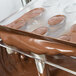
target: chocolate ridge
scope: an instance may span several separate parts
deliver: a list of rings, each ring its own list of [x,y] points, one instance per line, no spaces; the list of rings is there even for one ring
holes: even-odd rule
[[[20,37],[21,37],[20,34],[21,35],[26,38],[27,42],[26,43],[25,46],[27,47],[24,48],[21,50],[25,50],[25,49],[26,48],[27,51],[28,49],[29,50],[35,53],[40,54],[48,54],[52,55],[60,53],[66,55],[72,56],[76,56],[76,51],[75,53],[76,48],[76,44],[74,43],[72,43],[65,41],[53,38],[40,35],[38,35],[31,33],[27,32],[14,29],[3,26],[0,26],[0,32],[7,32],[9,34],[10,33],[11,34],[18,35]],[[36,39],[37,41],[40,40],[42,41],[40,45],[42,46],[39,46],[38,42],[35,42]],[[53,48],[54,49],[49,49],[45,47],[47,46],[48,48],[48,46]],[[31,42],[29,41],[32,37],[33,41]],[[29,42],[29,46],[27,43],[28,42]],[[27,38],[28,37],[30,38]],[[35,46],[36,45],[38,46]]]

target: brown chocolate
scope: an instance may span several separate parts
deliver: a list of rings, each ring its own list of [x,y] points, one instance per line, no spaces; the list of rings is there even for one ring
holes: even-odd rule
[[[25,25],[27,22],[28,21],[33,18],[39,16],[43,11],[44,13],[44,8],[36,8],[26,13],[21,17],[11,23],[7,25],[4,26],[10,27],[16,29],[17,29]]]
[[[68,41],[74,43],[76,43],[76,24],[74,25],[73,25],[68,33],[61,36],[60,39]]]
[[[0,48],[0,69],[1,73],[0,71],[0,76],[11,76],[9,75],[14,76],[38,76],[37,70],[35,64],[34,60],[27,57],[23,56],[24,58],[20,57],[23,55],[21,55],[18,53],[13,53],[12,55],[8,55],[5,49],[4,48]],[[62,59],[56,59],[58,60],[55,59],[51,56],[47,56],[47,59],[50,61],[56,62],[56,64],[62,64],[64,67],[66,63],[70,64],[69,63],[71,64],[67,66],[69,67],[70,66],[72,68],[76,70],[76,66],[75,68],[76,62],[73,61],[70,57],[66,57],[61,60]],[[75,76],[63,71],[56,68],[54,68],[50,66],[46,65],[46,68],[45,68],[47,71],[47,75],[45,76],[63,76],[61,75],[65,76],[63,75],[68,76]],[[8,35],[9,37],[10,40],[10,36],[8,34],[9,33],[5,33],[4,32],[4,36],[6,34],[6,36]],[[35,30],[35,34],[37,30],[37,34],[38,34],[38,30],[42,28],[37,28],[39,29]],[[11,37],[15,36],[14,37],[17,35],[11,35]],[[40,35],[40,30],[39,33]],[[41,33],[42,35],[42,30]],[[46,73],[45,71],[44,73]],[[6,67],[7,66],[9,67]]]
[[[76,71],[76,60],[75,60],[70,57],[65,56],[61,55],[55,55],[59,58],[57,59],[53,56],[46,56],[46,57],[48,61],[62,66],[74,71]],[[54,67],[53,67],[49,65],[47,65],[47,68],[49,72],[49,74],[48,72],[49,76],[65,76],[63,75],[68,76],[76,76],[65,71],[63,71]]]
[[[32,33],[37,34],[44,35],[48,30],[48,28],[46,27],[40,27],[34,30],[33,31]]]
[[[29,51],[39,54],[44,54],[55,55],[60,53],[65,55],[72,56],[76,56],[76,50],[75,52],[76,48],[76,45],[71,43],[56,39],[42,36],[34,34],[28,32],[24,32],[17,30],[7,28],[7,30],[6,27],[0,26],[1,31],[0,29],[0,35],[2,39],[6,44],[16,47],[20,49],[24,52],[27,50],[28,51]],[[25,35],[21,35],[21,33],[27,34]],[[10,32],[5,32],[6,30],[8,31]],[[13,31],[15,33],[10,33]],[[2,29],[5,28],[4,30]]]
[[[51,25],[55,25],[61,23],[65,18],[65,16],[63,15],[57,15],[52,17],[48,20],[48,24]]]
[[[46,56],[48,61],[50,61],[54,63],[65,67],[70,69],[74,71],[76,71],[76,60],[70,57],[64,56],[62,55],[58,56],[60,55],[56,56],[59,58],[57,59],[56,59],[52,56]],[[72,26],[69,32],[61,36],[60,39],[72,42],[76,43],[76,24]],[[64,71],[58,69],[54,67],[48,65],[49,74],[51,74],[48,76],[76,76],[74,75],[73,75]]]
[[[0,76],[38,76],[39,74],[37,71],[34,59],[29,58],[16,52],[10,55],[8,54],[4,48],[0,47],[0,61],[1,59],[0,63],[1,61],[0,66],[1,66],[0,69]],[[35,32],[37,34],[44,34],[42,33],[46,32],[47,27],[46,29],[46,27],[41,27],[33,31],[33,34]],[[46,71],[46,69],[45,69],[43,74],[40,74],[40,76],[47,76]],[[37,31],[40,30],[39,32]]]
[[[68,46],[68,47],[62,44],[59,45],[59,43],[53,44],[56,42],[52,43],[54,42],[49,43],[48,41],[36,39],[35,38],[31,38],[27,36],[23,36],[10,33],[4,32],[1,31],[0,34],[4,42],[10,45],[16,46],[17,47],[25,51],[25,53],[27,49],[28,51],[28,48],[33,49],[32,50],[32,52],[39,53],[46,53],[52,55],[62,53],[60,54],[68,55],[72,55],[70,54],[74,55],[75,52],[75,49],[71,47]],[[0,76],[11,76],[9,75],[14,76],[38,76],[37,70],[35,65],[34,60],[24,56],[22,58],[22,55],[18,53],[13,53],[12,55],[8,55],[5,49],[4,48],[0,48],[1,49],[0,52]],[[50,76],[63,76],[61,75],[65,76],[63,75],[68,76],[75,76],[73,75],[72,75],[66,72],[59,70],[55,68],[53,68],[50,66],[46,65],[46,69],[48,73],[47,75]],[[59,60],[54,59],[56,60],[54,61],[57,61],[58,64],[66,65],[63,63],[69,63],[67,64],[71,63],[71,64],[67,66],[69,67],[70,65],[70,67],[75,69],[76,71],[75,63],[76,65],[76,62],[72,62],[72,59],[70,57],[67,57],[63,58],[63,61],[59,59]],[[44,34],[46,32],[45,29],[41,28],[36,29],[38,30],[34,30],[35,33],[40,34]],[[63,39],[72,41],[75,39],[73,39],[75,34],[69,35],[70,37],[67,39],[62,37],[61,39]],[[51,56],[47,56],[47,59],[51,61],[53,61],[53,58]],[[70,48],[72,50],[74,51],[73,53],[68,52]],[[29,45],[34,46],[32,48],[29,46],[26,44],[31,44]],[[42,50],[35,49],[38,48]],[[54,48],[58,48],[56,49],[52,49]],[[53,48],[49,48],[52,47],[53,47]],[[25,48],[26,46],[27,48]],[[44,73],[46,73],[45,71]],[[46,47],[48,48],[45,48]]]
[[[76,32],[76,24],[75,24],[71,27],[70,32]]]
[[[14,53],[9,55],[6,51],[7,50],[1,47],[0,48],[0,76],[38,76],[38,75],[35,63],[34,59],[29,58],[25,56],[23,60],[22,58],[21,60],[20,55],[18,52],[18,54],[14,54]]]

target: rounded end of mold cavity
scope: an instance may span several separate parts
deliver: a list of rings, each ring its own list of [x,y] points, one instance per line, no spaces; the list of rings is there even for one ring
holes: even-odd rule
[[[55,37],[59,37],[63,32],[65,28],[66,22],[66,16],[64,15],[58,15],[51,17],[48,21],[48,32],[45,34],[48,36]],[[50,20],[50,24],[49,22]],[[57,23],[57,21],[58,21],[58,22]]]
[[[63,27],[63,29],[66,23],[66,16],[64,15],[58,15],[51,17],[48,21],[48,23],[49,31],[53,32],[58,30],[59,29]]]

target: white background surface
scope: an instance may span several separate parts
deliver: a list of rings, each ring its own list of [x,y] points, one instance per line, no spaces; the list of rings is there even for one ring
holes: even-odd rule
[[[21,1],[22,0],[0,0],[0,21],[8,16],[12,13],[14,12],[22,6]]]

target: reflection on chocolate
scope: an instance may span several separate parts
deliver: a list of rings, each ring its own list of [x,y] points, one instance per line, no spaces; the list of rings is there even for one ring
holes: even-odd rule
[[[25,33],[26,35],[25,36],[20,34],[12,33],[14,32],[11,33],[10,31],[8,32],[4,31],[10,28],[7,28],[7,29],[4,27],[2,26],[0,26],[0,28],[3,27],[1,28],[5,28],[4,30],[0,30],[0,35],[2,39],[6,44],[16,47],[20,49],[24,52],[26,52],[26,50],[29,51],[39,54],[46,54],[51,55],[62,54],[70,56],[76,56],[76,50],[75,52],[76,49],[75,44],[64,42],[66,41],[60,41],[55,39],[42,36],[37,35],[30,33],[26,32],[22,32],[15,30],[16,32]],[[13,30],[12,28],[11,30]],[[51,40],[48,40],[49,39]]]
[[[7,55],[6,49],[5,49],[1,47],[0,48],[0,76],[38,76],[38,73],[36,68],[35,63],[33,59],[29,58],[18,53],[14,53],[9,55],[8,53]],[[61,44],[55,43],[57,44],[49,43],[45,42],[47,41],[41,40],[43,41],[35,39],[34,39],[27,36],[25,37],[26,36],[22,36],[14,34],[2,32],[0,32],[0,34],[5,43],[10,44],[8,45],[13,45],[25,51],[28,50],[29,47],[31,49],[31,46],[34,46],[37,47],[35,48],[34,47],[32,49],[33,52],[38,53],[45,53],[53,55],[54,54],[58,54],[60,53],[66,55],[66,54],[69,55],[69,53],[71,54],[70,52],[66,52],[66,50],[69,51],[69,48],[71,47],[67,47],[67,44],[66,46]],[[57,59],[52,56],[47,55],[46,57],[48,61],[52,61],[52,62],[68,67],[74,68],[72,69],[76,70],[76,60],[75,62],[72,58],[68,57],[63,57],[61,54],[61,58],[64,58],[62,59]],[[52,67],[48,65],[46,65],[44,73],[44,76],[62,76],[66,75],[64,76],[75,76],[73,75],[72,75],[66,72],[60,70],[56,68]],[[61,37],[61,39],[75,42],[75,31],[73,35],[72,33],[72,31],[69,36],[68,35]],[[43,27],[44,28],[40,27],[42,28],[39,28],[33,31],[34,32],[37,34],[44,34],[47,30],[47,29]],[[22,26],[24,25],[18,26],[18,25],[16,26],[12,25],[8,25],[9,27],[17,29],[18,28]],[[41,50],[40,52],[37,48],[38,46]],[[55,48],[57,47],[57,49],[50,48],[51,46]],[[32,45],[30,46],[27,47],[27,45],[28,44]],[[28,43],[26,44],[25,43],[26,41]],[[67,66],[66,65],[66,64],[70,64]],[[61,50],[61,49],[65,49],[65,50]],[[76,52],[73,53],[73,54],[75,53],[76,56]],[[46,75],[46,71],[47,71],[47,75]],[[70,38],[67,38],[68,36]],[[33,50],[35,49],[36,49],[37,50]],[[25,48],[26,46],[27,48]],[[74,50],[75,52],[75,49]]]
[[[0,48],[0,76],[38,76],[38,74],[35,63],[34,59],[29,58],[16,52],[12,54],[9,54],[5,51],[7,50],[1,47]],[[34,17],[38,15],[45,10],[42,8],[37,8],[33,10],[32,11],[27,13],[28,14],[30,15],[26,15],[26,14],[17,20],[12,23],[7,25],[7,26],[12,28],[17,29],[23,26],[24,26],[24,25],[29,19],[30,18]],[[45,34],[47,31],[47,27],[41,27],[33,31],[33,33],[40,34]],[[46,74],[46,70],[45,68],[44,73],[43,75],[39,75],[42,76],[48,76]],[[25,17],[28,16],[28,18]],[[32,12],[32,14],[30,13]],[[5,36],[4,38],[6,38]]]
[[[60,56],[58,55],[57,57],[58,57],[58,59],[56,59],[54,56],[46,56],[48,61],[54,62],[52,62],[60,65],[65,67],[71,69],[71,70],[76,71],[76,60],[75,59],[73,59],[71,57],[66,57],[66,56],[60,55]],[[70,42],[73,42],[76,43],[76,28],[75,29],[76,25],[73,25],[70,31],[67,34],[64,34],[63,36],[60,37],[60,39],[62,39],[62,40],[70,41]],[[48,66],[48,69],[50,74],[49,76],[76,76],[66,72],[53,67],[54,67]],[[53,71],[54,70],[54,71]],[[52,72],[53,71],[53,72]]]
[[[4,48],[0,48],[1,49],[0,52],[1,55],[0,56],[1,63],[0,64],[1,70],[0,68],[1,73],[0,71],[0,76],[11,76],[9,75],[14,76],[31,76],[29,75],[34,76],[38,76],[37,70],[35,64],[34,60],[27,57],[23,57],[25,58],[21,57],[22,55],[18,53],[14,53],[10,55],[8,55]],[[69,65],[65,67],[70,67],[74,69],[75,70],[76,70],[76,66],[75,68],[76,62],[74,61],[72,61],[74,60],[69,57],[66,57],[60,56],[64,59],[56,59],[51,56],[46,56],[48,61],[53,61],[55,63],[60,64],[64,66],[67,64],[69,64]],[[48,65],[47,64],[45,69],[47,70],[47,76],[63,76],[61,75],[65,76],[63,75],[68,76],[75,76],[73,75],[72,75],[66,72],[60,70],[56,68],[52,67]],[[7,65],[8,67],[9,68],[6,67]],[[40,30],[39,33],[40,35]],[[46,73],[45,71],[44,73]]]
[[[55,60],[54,62],[56,62],[57,61],[58,64],[65,66],[65,63],[69,64],[68,66],[65,67],[70,67],[73,68],[75,71],[76,67],[75,66],[76,64],[75,64],[76,62],[72,59],[70,57],[66,57],[61,60],[61,59],[54,59],[54,58],[51,58],[52,56],[50,56],[48,55],[48,56],[46,56],[49,61],[52,61]],[[51,76],[62,76],[62,73],[63,73],[63,76],[65,75],[67,75],[67,76],[74,76],[66,72],[57,69],[50,66],[46,65],[46,68],[45,69],[47,70],[47,73],[49,73],[47,74],[49,76],[51,75]],[[15,42],[18,40],[18,36],[14,34],[14,35],[12,35],[11,34],[9,35],[8,33],[4,33],[3,31],[2,34],[3,34],[3,37],[6,37],[4,36],[5,35],[9,37],[8,41],[9,41],[9,39],[13,38],[14,39],[15,38],[16,39],[17,36],[17,40]],[[25,74],[26,76],[27,72],[24,73],[22,72],[23,71],[22,68],[20,68],[22,66],[22,64],[18,67],[18,70],[20,68],[20,70],[21,72],[19,73],[19,75],[21,75],[23,76],[22,74]],[[19,36],[20,39],[25,39],[25,37],[22,36]],[[20,56],[18,56],[19,58],[25,61],[25,59],[21,57],[21,55]],[[54,49],[54,51],[52,50],[51,53],[55,51],[55,55],[57,50]],[[28,41],[29,37],[26,37],[27,40],[26,41]],[[41,44],[43,45],[46,46],[46,44],[43,44],[43,42]],[[20,47],[23,47],[23,45],[20,45]],[[66,48],[65,49],[68,49],[68,47],[65,46]],[[34,67],[30,65],[32,69]],[[35,75],[35,71],[31,71],[31,72],[34,72]],[[48,47],[50,46],[47,44]],[[48,52],[49,55],[50,51]],[[40,34],[40,31],[39,31],[39,34]],[[59,48],[61,47],[62,48],[62,46],[59,47]],[[37,52],[36,49],[35,52]],[[26,57],[26,60],[28,61]],[[23,63],[23,61],[20,62],[20,63],[22,62]],[[24,64],[24,65],[27,65],[27,64]],[[11,42],[12,40],[10,40]],[[35,44],[34,46],[36,46]],[[37,46],[38,48],[39,46]],[[33,63],[31,63],[32,65]],[[69,63],[71,63],[70,65]],[[34,66],[36,65],[34,64]],[[41,29],[41,28],[38,28]],[[45,52],[45,49],[44,49]],[[64,50],[61,50],[64,51]],[[61,58],[62,56],[60,57]],[[16,74],[13,74],[16,75]],[[42,31],[41,32],[42,33]],[[67,34],[66,35],[67,36]],[[62,53],[63,54],[63,52]],[[73,61],[71,62],[71,61]],[[9,69],[7,68],[7,69]],[[24,69],[26,69],[24,68]],[[20,74],[20,73],[22,73]],[[38,29],[37,30],[38,30]],[[36,31],[36,30],[35,30]],[[3,33],[4,33],[4,34]],[[71,34],[71,33],[70,33]],[[22,37],[22,38],[21,37]],[[32,38],[31,38],[32,39]],[[18,41],[19,42],[19,41]],[[25,41],[24,41],[25,42]],[[21,43],[20,43],[21,44]],[[32,43],[31,43],[32,44]],[[58,45],[58,44],[57,45]],[[53,45],[54,46],[54,45]],[[64,48],[64,47],[63,48]],[[33,50],[32,50],[33,51]],[[41,51],[42,52],[42,51]],[[66,52],[65,53],[66,53]],[[67,53],[68,54],[68,53]],[[16,54],[17,55],[17,54]],[[29,59],[29,58],[28,58]],[[68,59],[68,60],[67,60]],[[31,61],[31,60],[30,60]],[[35,67],[36,68],[36,67]],[[29,71],[30,71],[30,70]],[[45,72],[44,72],[45,73]],[[33,74],[33,73],[32,73]],[[18,75],[18,74],[17,74]],[[8,76],[8,75],[7,75]],[[29,75],[28,76],[29,76]]]
[[[34,59],[29,58],[16,52],[12,54],[9,55],[6,51],[7,50],[1,47],[0,48],[0,63],[1,61],[0,66],[0,76],[38,76],[38,73],[36,68]],[[46,31],[47,28],[46,27],[42,27],[40,28],[39,28],[33,31],[33,33],[39,34],[43,34],[46,33],[47,29]],[[46,71],[46,67],[43,74],[44,75],[39,75],[42,76],[47,76]],[[41,31],[38,31],[39,30]]]
[[[63,15],[57,15],[55,16],[54,16],[48,20],[48,24],[50,25],[54,25],[58,24],[64,20],[65,18],[65,16]]]
[[[55,63],[62,66],[72,70],[75,71],[76,71],[76,60],[75,60],[70,57],[65,56],[61,55],[55,55],[59,58],[58,59],[54,56],[46,56],[47,60],[51,62]],[[56,68],[51,66],[47,65],[49,72],[50,75],[48,76],[76,76],[69,73]]]

